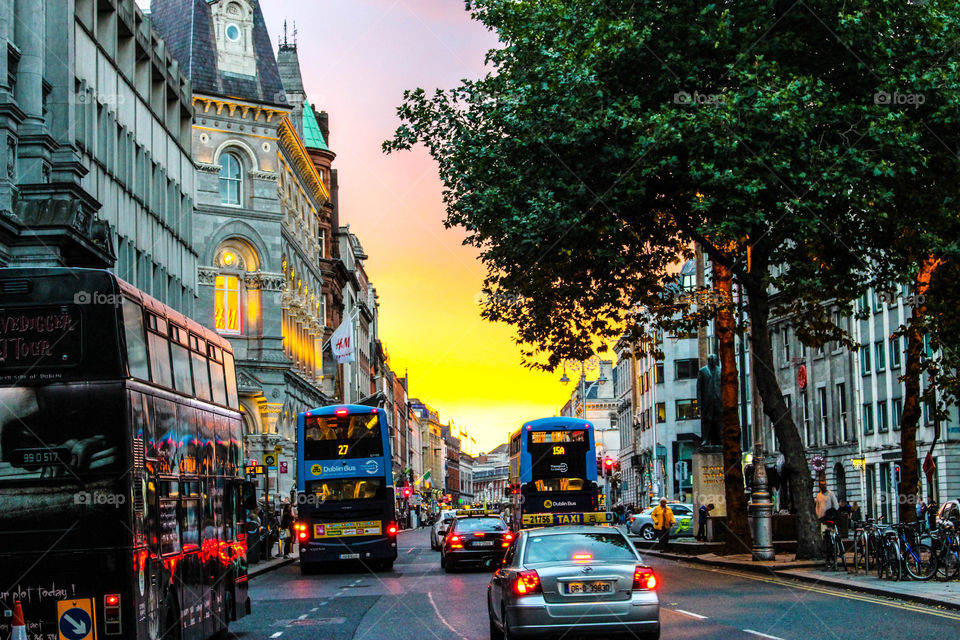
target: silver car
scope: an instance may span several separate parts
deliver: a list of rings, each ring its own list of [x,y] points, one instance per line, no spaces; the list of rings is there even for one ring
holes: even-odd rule
[[[618,528],[597,526],[560,526],[522,531],[508,551],[502,566],[493,576],[488,586],[488,610],[491,640],[522,638],[594,635],[628,635],[634,638],[659,638],[660,630],[657,576],[643,562],[632,542]]]
[[[441,550],[443,542],[450,524],[456,516],[456,512],[452,510],[443,510],[438,515],[437,519],[432,526],[430,536],[431,549],[435,551]]]
[[[688,503],[667,503],[673,513],[677,522],[676,526],[671,528],[671,536],[692,535],[693,505]],[[652,512],[655,507],[651,506],[632,516],[628,526],[629,532],[635,535],[639,535],[645,540],[654,540],[656,535],[653,525]]]

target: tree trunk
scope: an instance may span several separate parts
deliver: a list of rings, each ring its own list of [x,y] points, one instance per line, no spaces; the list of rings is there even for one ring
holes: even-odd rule
[[[768,261],[764,258],[758,259],[755,250],[749,269],[749,277],[745,283],[748,288],[748,305],[751,328],[752,375],[754,375],[765,415],[771,420],[778,441],[779,449],[785,458],[785,471],[789,474],[792,484],[791,489],[797,514],[797,559],[815,559],[821,557],[821,540],[814,505],[813,484],[800,435],[791,413],[785,402],[776,377],[769,331],[770,304],[766,284]],[[762,425],[754,425],[758,430]]]
[[[722,441],[724,465],[724,476],[728,531],[725,537],[724,554],[750,553],[752,548],[752,537],[747,516],[747,507],[742,469],[741,431],[739,418],[738,387],[739,379],[735,355],[735,320],[732,308],[732,274],[728,268],[713,260],[712,269],[715,290],[725,305],[717,312],[716,325],[721,372]]]
[[[901,421],[900,445],[901,449],[901,481],[898,489],[900,522],[911,522],[916,520],[916,503],[919,487],[919,475],[916,436],[922,413],[921,402],[921,388],[922,360],[924,353],[923,337],[920,328],[927,311],[924,300],[929,288],[931,278],[939,263],[933,256],[926,256],[920,266],[914,280],[912,313],[906,328],[907,348],[904,379],[905,395]]]

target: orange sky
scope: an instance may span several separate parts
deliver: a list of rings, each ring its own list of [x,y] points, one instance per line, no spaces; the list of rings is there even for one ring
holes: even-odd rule
[[[340,172],[340,224],[349,223],[369,256],[366,267],[380,297],[381,337],[390,355],[390,366],[401,375],[409,369],[411,393],[439,411],[441,419],[467,427],[482,450],[489,450],[527,419],[551,415],[563,404],[570,391],[558,383],[560,374],[536,373],[522,367],[511,327],[481,321],[477,301],[484,273],[475,250],[462,246],[463,229],[446,230],[442,223],[445,216],[436,165],[423,149],[386,156],[380,150],[381,141],[391,136],[398,123],[394,112],[406,88],[451,88],[462,78],[476,78],[484,72],[483,54],[497,42],[480,24],[470,20],[461,0],[262,0],[261,4],[274,44],[282,33],[284,19],[297,24],[297,40],[304,82],[310,102],[330,114],[331,147],[338,155],[334,165]]]

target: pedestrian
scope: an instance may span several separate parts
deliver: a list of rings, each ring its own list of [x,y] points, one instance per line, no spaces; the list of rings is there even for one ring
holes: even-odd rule
[[[707,541],[707,523],[710,511],[712,511],[715,507],[714,503],[705,504],[701,504],[698,510],[698,531],[696,537],[696,541]]]
[[[926,512],[927,506],[924,502],[923,498],[918,493],[917,497],[916,508],[916,515],[917,521],[921,523],[922,528],[926,528]]]
[[[937,517],[939,509],[939,506],[932,497],[927,506],[927,512],[928,528],[932,531],[937,528]]]
[[[856,523],[861,521],[862,519],[861,511],[858,502],[854,501],[851,510],[851,520]]]
[[[827,488],[827,483],[825,478],[821,478],[819,482],[819,491],[816,497],[816,515],[819,521],[826,517],[831,516],[836,517],[834,512],[839,509],[839,503],[836,496],[833,491]]]
[[[658,506],[651,513],[654,529],[656,534],[659,539],[658,549],[665,552],[668,551],[670,531],[676,524],[676,520],[672,511],[667,505],[667,499],[661,498]]]
[[[295,518],[294,518],[291,505],[287,504],[283,508],[283,512],[280,523],[284,558],[289,558],[292,548],[293,542],[295,538]]]

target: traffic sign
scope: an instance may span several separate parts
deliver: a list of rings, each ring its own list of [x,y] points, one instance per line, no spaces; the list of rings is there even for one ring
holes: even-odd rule
[[[58,601],[57,605],[59,640],[91,640],[95,638],[93,603],[91,599],[79,599]]]
[[[282,455],[283,449],[283,447],[277,444],[274,448],[274,454],[279,458],[280,455]]]
[[[267,467],[272,467],[276,466],[277,460],[277,454],[273,453],[265,453],[263,456],[263,465]]]
[[[263,474],[265,471],[265,466],[258,464],[252,464],[245,467],[245,473],[251,475]]]
[[[280,473],[284,474],[288,473],[288,463],[285,461],[280,461],[279,464],[280,470],[279,468]]]

